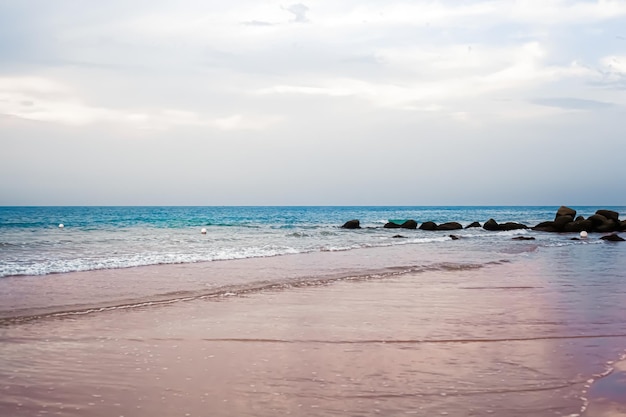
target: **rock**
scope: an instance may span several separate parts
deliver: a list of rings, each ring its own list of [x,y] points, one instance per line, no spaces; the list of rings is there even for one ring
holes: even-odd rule
[[[395,235],[391,238],[405,238],[407,237],[397,234],[399,235]]]
[[[499,224],[500,230],[506,231],[513,230],[528,229],[528,226],[525,225],[520,223],[511,222],[507,222],[503,224]]]
[[[578,233],[584,230],[582,222],[574,222],[576,221],[565,224],[563,228],[563,232],[571,233],[575,232]]]
[[[608,218],[600,214],[598,214],[596,213],[588,218],[588,220],[589,220],[593,223],[594,227],[600,226],[608,221]]]
[[[571,216],[573,220],[576,216],[576,210],[570,208],[565,206],[561,206],[557,211],[555,218],[555,220],[562,216]]]
[[[402,228],[407,229],[416,229],[417,227],[417,222],[414,220],[406,220],[401,226]]]
[[[463,229],[462,225],[456,222],[447,222],[437,226],[436,230],[441,231],[447,231]]]
[[[620,224],[616,221],[613,219],[608,219],[606,222],[598,226],[595,226],[593,230],[596,232],[602,233],[606,233],[618,231],[620,228]]]
[[[626,231],[626,220],[624,220],[620,222],[620,230],[622,231]]]
[[[574,221],[574,217],[570,215],[562,215],[557,217],[554,221],[554,227],[559,231],[564,231],[565,227],[568,223],[572,223]]]
[[[612,234],[610,235],[604,236],[600,238],[602,240],[614,242],[621,241],[626,241],[626,239],[623,238],[616,234]]]
[[[496,231],[501,230],[499,225],[494,219],[490,219],[483,225],[483,229],[491,231]]]
[[[569,240],[576,241],[580,241],[581,239],[577,237],[574,237]]]
[[[615,220],[615,216],[610,213],[606,213],[612,216],[612,218],[608,218],[599,212],[602,210],[598,210],[598,212],[587,219],[592,222],[593,226],[592,231],[596,232],[605,233],[619,231],[621,227],[619,220]]]
[[[419,228],[420,229],[422,230],[433,231],[437,229],[437,224],[431,221],[427,221],[427,222],[422,223]]]
[[[453,240],[459,240],[460,238],[460,237],[456,235],[450,234],[449,237]]]
[[[609,210],[597,210],[596,213],[605,217],[608,219],[612,219],[617,222],[619,222],[619,213]]]
[[[519,236],[512,238],[512,240],[518,240],[522,241],[531,240],[535,240],[535,237]]]
[[[342,228],[349,229],[360,229],[360,222],[358,219],[354,219],[346,222],[342,227]]]
[[[548,221],[544,222],[541,222],[531,229],[537,231],[550,232],[556,232],[558,231],[554,225],[554,221]]]
[[[397,228],[412,229],[416,229],[417,227],[417,222],[414,220],[407,220],[400,224],[391,221],[385,224],[383,228]]]
[[[474,222],[469,225],[465,227],[467,228],[465,229],[474,228],[478,228],[482,227],[480,223],[478,222]]]
[[[582,216],[578,216],[573,222],[565,224],[563,228],[563,232],[574,232],[578,233],[584,231],[588,232],[593,230],[593,224],[591,220],[587,220]]]

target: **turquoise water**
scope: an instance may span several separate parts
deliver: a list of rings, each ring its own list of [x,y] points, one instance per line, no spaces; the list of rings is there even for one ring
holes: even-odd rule
[[[19,275],[43,275],[66,272],[122,268],[137,266],[263,257],[323,251],[349,250],[368,247],[414,244],[435,244],[449,240],[448,233],[402,230],[405,239],[392,239],[399,232],[381,228],[390,219],[413,219],[420,223],[428,221],[439,223],[454,221],[467,225],[474,221],[484,222],[492,217],[499,222],[514,221],[532,226],[542,221],[553,219],[557,207],[441,207],[0,207],[0,277]],[[490,250],[491,245],[510,239],[511,234],[526,234],[526,231],[496,233],[473,229],[454,233],[471,239],[465,240],[468,250],[479,245],[484,250]],[[543,235],[540,245],[566,244],[571,236]],[[626,214],[626,207],[574,207],[581,215],[588,216],[600,208],[608,208]],[[338,228],[349,219],[360,219],[363,230],[348,231]],[[200,233],[203,227],[207,230],[206,236]]]

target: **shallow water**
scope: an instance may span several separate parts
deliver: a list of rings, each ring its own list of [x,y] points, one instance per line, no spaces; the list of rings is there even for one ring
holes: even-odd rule
[[[571,243],[564,238],[562,245],[505,241],[499,246],[450,241],[427,245],[407,245],[251,259],[3,279],[0,369],[0,415],[21,416],[53,415],[126,416],[215,415],[219,416],[332,415],[566,416],[593,412],[610,399],[613,411],[621,402],[617,373],[606,372],[626,351],[626,246],[596,241]]]
[[[448,233],[412,230],[383,229],[383,225],[390,219],[413,219],[419,222],[432,221],[439,223],[457,221],[465,226],[474,221],[485,222],[491,217],[500,222],[514,221],[532,225],[554,218],[556,207],[0,207],[0,277],[19,275],[24,276],[80,271],[101,270],[139,266],[239,259],[325,251],[342,251],[370,247],[414,245],[439,245],[449,239]],[[481,246],[487,250],[503,245],[515,234],[525,235],[526,231],[495,233],[478,228],[453,232],[467,239],[467,246]],[[544,234],[541,239],[541,245],[559,245],[568,239],[555,234]],[[361,219],[362,230],[344,230],[339,228],[346,220]],[[596,207],[578,207],[579,214],[588,216],[596,211]],[[626,207],[613,207],[617,212],[626,213]],[[392,238],[398,234],[404,235],[405,239]],[[207,229],[206,236],[200,233],[201,228]],[[63,229],[57,228],[60,223],[65,224]]]

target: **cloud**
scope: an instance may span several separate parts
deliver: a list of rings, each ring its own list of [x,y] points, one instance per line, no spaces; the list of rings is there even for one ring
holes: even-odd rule
[[[107,109],[87,106],[76,97],[71,90],[62,84],[46,78],[29,76],[31,77],[0,77],[0,114],[14,116],[26,119],[74,125],[82,125],[92,123],[98,120],[115,118],[115,112]]]
[[[562,98],[540,98],[531,100],[532,103],[547,106],[570,110],[592,110],[608,108],[614,106],[614,103],[611,103],[593,100],[576,98],[560,97]]]
[[[374,82],[361,79],[341,78],[326,78],[294,84],[280,84],[257,90],[257,94],[325,95],[331,97],[354,97],[365,100],[376,106],[408,110],[436,109],[447,110],[459,100],[481,100],[506,96],[521,97],[526,91],[538,88],[546,83],[569,78],[584,78],[596,73],[592,70],[575,64],[561,66],[549,65],[544,62],[547,51],[537,43],[529,43],[514,49],[491,48],[475,56],[462,46],[454,46],[437,51],[417,48],[413,50],[393,49],[380,51],[377,56],[389,66],[396,68],[403,75],[396,77],[396,82]]]
[[[205,127],[223,130],[255,130],[266,129],[279,122],[282,118],[275,116],[245,116],[238,114],[222,117],[205,117],[196,112],[173,109],[137,109],[109,108],[89,105],[82,101],[72,89],[66,85],[43,77],[0,77],[0,114],[31,120],[78,126],[83,126],[96,123],[120,123],[142,129],[167,129],[179,126]]]
[[[532,0],[523,0],[512,2],[501,2],[509,6],[512,20],[534,24],[554,24],[561,25],[583,23],[589,23],[622,17],[626,16],[626,2],[618,0],[581,1],[559,0],[544,0],[540,1]]]
[[[256,20],[250,20],[252,21],[247,21],[242,23],[243,25],[252,26],[258,26],[263,27],[267,26],[271,26],[275,25],[273,23]]]
[[[307,6],[301,3],[297,3],[299,4],[293,4],[287,7],[286,10],[294,14],[295,15],[294,20],[296,22],[308,22],[306,15],[309,9]]]
[[[314,184],[318,193],[307,193],[313,203],[323,197],[338,177],[354,181],[354,194],[367,195],[373,181],[381,185],[397,183],[397,178],[432,178],[432,168],[443,166],[442,180],[458,184],[460,168],[469,173],[490,148],[498,151],[480,165],[488,178],[501,179],[511,172],[510,162],[500,157],[547,147],[552,142],[570,143],[560,162],[587,157],[584,144],[593,136],[615,159],[624,154],[624,124],[621,116],[626,106],[626,62],[621,31],[626,24],[626,0],[444,0],[430,1],[290,0],[210,2],[198,0],[131,2],[124,0],[92,2],[34,0],[30,2],[0,2],[0,111],[3,164],[10,162],[23,169],[25,191],[31,170],[40,172],[42,164],[32,164],[15,149],[41,149],[40,144],[63,144],[70,133],[89,155],[92,147],[124,151],[124,156],[140,164],[147,148],[128,149],[128,135],[151,139],[149,151],[167,157],[178,150],[186,162],[191,148],[195,155],[219,155],[212,164],[197,163],[197,178],[219,177],[227,195],[249,195],[241,190],[259,189],[259,194],[282,196],[294,177]],[[559,177],[560,165],[550,158],[535,183],[528,178],[527,190]],[[380,159],[381,149],[402,149],[397,159]],[[446,164],[431,158],[414,159],[429,153],[450,155]],[[230,169],[237,174],[243,166],[259,175],[224,175]],[[189,162],[170,163],[177,173],[189,169]],[[420,196],[437,192],[423,183]],[[51,142],[43,132],[56,132],[57,142]],[[244,150],[240,143],[246,138],[254,138]],[[389,204],[385,198],[375,195],[376,203]],[[145,172],[162,169],[146,164]],[[306,189],[293,190],[295,200]],[[172,173],[172,182],[185,183]],[[473,183],[463,182],[461,186],[470,190]],[[24,123],[24,119],[47,123]],[[388,187],[390,197],[398,192]]]
[[[614,74],[620,76],[626,76],[626,56],[610,56],[603,58],[602,63],[605,69],[609,73]]]
[[[598,68],[599,74],[593,81],[591,84],[611,89],[617,89],[621,90],[626,89],[626,56],[618,55],[610,55],[612,56],[607,56],[601,59],[600,64]]]

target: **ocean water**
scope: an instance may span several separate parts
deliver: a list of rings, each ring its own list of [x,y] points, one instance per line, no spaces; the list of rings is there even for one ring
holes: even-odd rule
[[[527,230],[496,232],[474,229],[444,232],[382,228],[387,219],[445,222],[517,221],[531,226],[553,218],[556,207],[0,207],[0,416],[169,416],[173,415],[260,416],[366,416],[375,415],[548,417],[553,416],[626,416],[626,243],[601,241],[598,233],[584,240],[571,240],[577,234],[552,234]],[[601,208],[613,209],[626,218],[626,207],[573,207],[585,218]],[[362,230],[344,230],[339,226],[353,218],[361,219]],[[533,236],[535,240],[512,240],[517,236]]]
[[[500,222],[513,221],[531,225],[553,218],[557,207],[0,207],[0,277],[19,275],[43,275],[66,272],[165,264],[238,259],[323,251],[333,251],[392,245],[436,243],[449,240],[448,233],[439,232],[386,230],[381,227],[390,219],[413,219],[419,222],[432,221],[439,223],[454,221],[467,225],[474,221],[484,222],[490,218]],[[503,240],[508,240],[511,234],[523,234],[527,232],[498,233],[488,232],[480,229],[453,232],[468,238],[468,245],[478,245],[484,248]],[[540,245],[571,244],[566,241],[572,236],[546,235],[540,238]],[[347,231],[338,229],[346,220],[360,219],[363,230]],[[594,213],[599,207],[574,207],[582,215],[587,216]],[[625,207],[610,207],[623,214]],[[408,239],[393,239],[396,234],[401,234]],[[207,229],[207,235],[199,234],[202,227]]]

